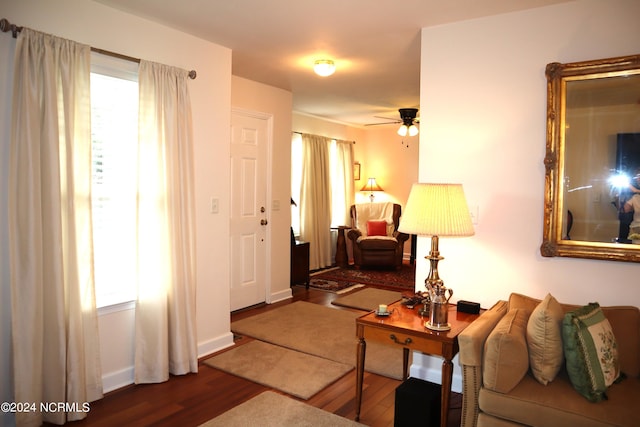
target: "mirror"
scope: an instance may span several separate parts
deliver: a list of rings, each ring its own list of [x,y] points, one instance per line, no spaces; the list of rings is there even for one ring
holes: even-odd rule
[[[636,234],[629,232],[629,222],[633,220],[634,213],[623,213],[625,202],[635,194],[635,185],[640,199],[640,178],[633,180],[640,167],[640,55],[564,64],[552,62],[546,66],[547,86],[547,134],[545,164],[545,195],[542,255],[546,257],[558,256],[640,262],[640,240]],[[635,214],[636,221],[640,220],[640,211]]]

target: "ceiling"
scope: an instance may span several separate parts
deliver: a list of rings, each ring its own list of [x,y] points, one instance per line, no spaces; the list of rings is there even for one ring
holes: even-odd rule
[[[104,4],[191,34],[232,49],[232,74],[241,77],[291,91],[294,111],[357,125],[381,122],[376,116],[399,118],[398,108],[419,107],[420,47],[421,28],[561,3],[569,0],[332,0],[315,1],[290,0],[94,0]],[[315,59],[334,59],[338,68],[331,77],[318,77],[311,71]]]

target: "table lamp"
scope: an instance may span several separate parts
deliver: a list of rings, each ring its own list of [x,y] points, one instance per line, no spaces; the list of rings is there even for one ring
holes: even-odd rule
[[[447,290],[438,272],[438,262],[443,259],[438,249],[439,237],[459,237],[475,235],[471,217],[461,184],[415,183],[412,187],[408,200],[402,214],[398,230],[405,233],[421,236],[431,236],[431,249],[429,254],[426,258],[430,263],[430,271],[425,283],[429,297],[429,321],[424,323],[427,328],[435,330],[446,330],[450,329],[448,322],[448,300],[452,294],[451,289]],[[449,292],[448,298],[444,295]],[[426,314],[424,309],[422,314]]]
[[[377,183],[375,178],[368,178],[367,182],[362,188],[360,191],[365,191],[370,192],[370,196],[369,197],[371,202],[373,203],[375,197],[374,192],[377,191],[384,191]]]

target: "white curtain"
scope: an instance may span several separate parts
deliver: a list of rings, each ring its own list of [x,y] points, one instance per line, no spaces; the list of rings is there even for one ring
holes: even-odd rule
[[[12,312],[12,332],[15,402],[36,403],[38,410],[15,413],[18,426],[39,426],[44,421],[58,424],[84,418],[83,404],[102,397],[102,389],[92,264],[91,189],[91,145],[89,93],[90,47],[23,28],[17,39],[14,70],[9,187],[9,224]],[[40,403],[68,402],[68,410],[40,412]]]
[[[350,206],[354,204],[354,175],[353,166],[354,162],[353,157],[353,141],[348,141],[336,140],[334,154],[332,158],[331,176],[332,190],[332,226],[336,227],[350,224]]]
[[[139,110],[138,231],[138,293],[136,311],[135,383],[154,383],[168,380],[169,373],[178,375],[197,371],[197,351],[195,317],[195,238],[192,131],[190,102],[187,84],[187,71],[141,60],[139,72],[140,105]]]
[[[310,269],[317,269],[332,265],[331,254],[331,188],[329,162],[330,162],[329,139],[324,137],[307,134],[302,134],[302,164],[301,197],[300,203],[301,215],[300,233],[302,240],[310,242]]]

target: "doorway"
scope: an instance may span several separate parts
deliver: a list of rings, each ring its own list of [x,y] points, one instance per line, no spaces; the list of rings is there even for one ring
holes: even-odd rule
[[[269,186],[267,162],[271,144],[272,115],[233,108],[232,111],[231,126],[230,171],[230,253],[231,257],[230,279],[230,309],[233,311],[266,301],[267,289],[271,287],[267,275],[267,266],[269,262],[268,240],[269,234],[269,210],[267,205]]]

